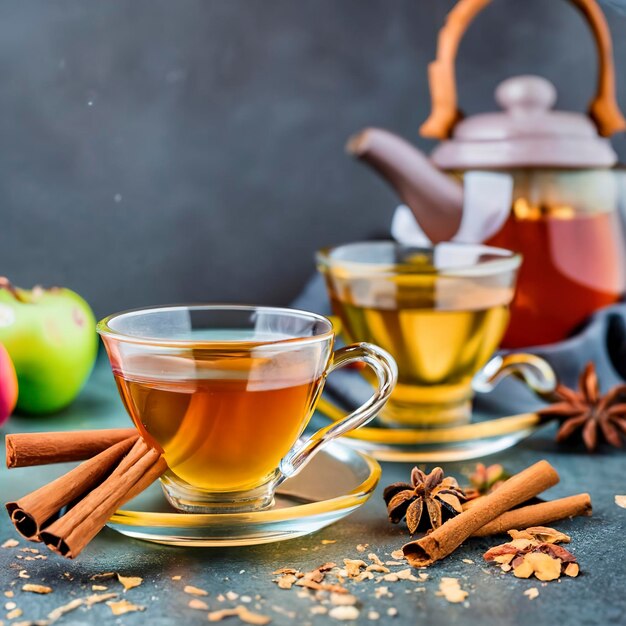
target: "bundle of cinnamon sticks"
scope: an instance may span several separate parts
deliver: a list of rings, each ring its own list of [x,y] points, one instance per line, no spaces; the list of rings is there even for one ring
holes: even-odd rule
[[[97,534],[117,508],[143,491],[168,468],[160,452],[144,443],[135,429],[116,429],[47,433],[15,434],[6,436],[6,459],[8,468],[42,465],[61,462],[85,461],[66,474],[17,500],[5,504],[14,525],[20,534],[30,541],[42,542],[55,552],[67,558],[75,558]]]
[[[591,515],[591,500],[589,494],[584,493],[552,501],[515,508],[531,499],[559,482],[558,472],[546,461],[542,460],[508,479],[494,491],[475,500],[458,515],[448,520],[430,534],[403,546],[403,551],[408,563],[415,567],[428,566],[450,554],[471,536],[484,536],[503,533],[509,530],[545,525],[554,521],[580,515]]]

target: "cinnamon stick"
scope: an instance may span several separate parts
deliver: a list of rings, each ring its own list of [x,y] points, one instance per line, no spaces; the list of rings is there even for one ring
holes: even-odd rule
[[[131,428],[113,429],[61,432],[23,433],[6,435],[6,462],[8,468],[13,468],[64,462],[79,461],[87,459],[136,434],[136,429]]]
[[[78,466],[66,474],[23,497],[16,501],[6,503],[6,508],[18,532],[26,538],[36,538],[39,532],[48,520],[62,509],[93,488],[103,479],[131,448],[138,438],[137,432],[131,429],[134,435],[119,442]]]
[[[559,482],[557,471],[546,461],[542,460],[505,481],[498,489],[483,498],[480,502],[451,519],[428,535],[403,546],[403,551],[408,562],[414,567],[427,566],[447,556],[476,531],[517,505],[533,497]]]
[[[118,504],[118,508],[122,506],[133,499],[145,490],[161,476],[167,468],[167,464],[162,457],[159,462],[154,464],[134,485]]]
[[[144,484],[144,479],[149,476],[152,480],[164,472],[167,467],[165,461],[157,450],[148,447],[144,441],[139,439],[127,455],[104,482],[91,492],[64,515],[41,532],[40,539],[51,549],[61,555],[70,558],[75,558],[99,531],[110,517],[133,489]]]
[[[590,496],[585,493],[523,507],[506,512],[477,530],[471,536],[480,537],[506,533],[508,530],[528,528],[534,526],[544,526],[555,521],[573,517],[591,515],[592,507]]]

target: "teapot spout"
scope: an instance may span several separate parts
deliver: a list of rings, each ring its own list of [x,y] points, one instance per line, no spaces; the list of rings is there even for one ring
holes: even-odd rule
[[[459,229],[463,210],[463,189],[461,185],[435,167],[423,153],[402,138],[390,132],[376,128],[367,128],[350,139],[346,147],[349,153],[366,162],[394,188],[402,200],[412,211],[421,228],[433,243],[450,240]]]

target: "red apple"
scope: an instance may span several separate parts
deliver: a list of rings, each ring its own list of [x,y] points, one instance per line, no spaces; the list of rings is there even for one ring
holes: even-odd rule
[[[1,343],[0,346],[0,426],[4,423],[12,413],[17,401],[18,393],[18,386],[16,372],[12,361],[7,351]]]

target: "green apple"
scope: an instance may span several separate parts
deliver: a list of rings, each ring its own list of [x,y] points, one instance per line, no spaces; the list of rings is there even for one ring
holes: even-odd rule
[[[15,287],[5,278],[0,277],[0,341],[9,353],[16,371],[19,388],[17,411],[38,414],[55,412],[65,407],[73,401],[86,381],[93,367],[97,353],[97,336],[95,332],[95,318],[88,304],[76,293],[68,289],[55,287],[48,289],[38,287],[28,290]]]

